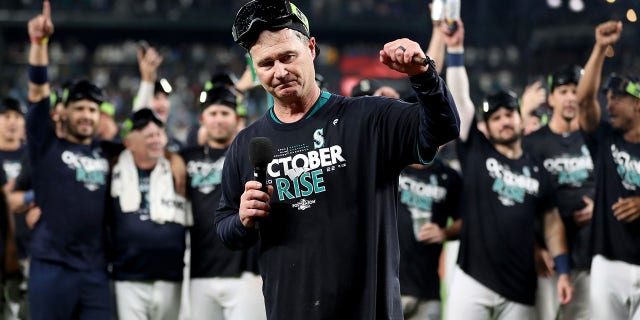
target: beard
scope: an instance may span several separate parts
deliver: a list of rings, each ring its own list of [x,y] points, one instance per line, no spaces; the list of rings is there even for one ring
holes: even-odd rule
[[[510,145],[516,142],[521,139],[521,138],[523,134],[524,133],[514,130],[513,129],[514,133],[512,136],[506,138],[498,137],[493,136],[490,132],[489,136],[489,140],[494,144],[499,145]]]
[[[95,123],[92,127],[92,131],[91,129],[90,132],[86,133],[80,132],[78,129],[78,125],[73,125],[67,121],[64,122],[64,127],[65,131],[68,134],[72,136],[76,139],[82,141],[93,137],[97,130]]]

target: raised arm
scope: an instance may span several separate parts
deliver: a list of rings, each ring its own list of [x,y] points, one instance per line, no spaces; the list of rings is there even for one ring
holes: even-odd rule
[[[581,129],[587,132],[591,132],[595,130],[601,119],[601,108],[597,99],[598,89],[600,87],[602,71],[606,52],[610,46],[616,43],[620,37],[622,30],[622,23],[619,21],[608,21],[597,26],[595,30],[595,38],[596,42],[585,67],[584,74],[580,80],[577,89],[580,112],[579,111]]]
[[[412,59],[416,56],[424,58],[425,54],[416,42],[404,38],[387,43],[380,52],[380,61],[392,69],[409,75],[413,88],[417,95],[420,104],[419,139],[419,153],[422,163],[426,164],[430,162],[437,153],[439,147],[459,136],[460,122],[454,101],[447,87],[431,64],[426,66],[414,63]]]
[[[54,31],[54,26],[51,19],[51,9],[49,1],[45,0],[43,3],[42,13],[32,19],[28,23],[28,31],[31,43],[28,60],[29,64],[29,79],[28,88],[29,86],[28,98],[30,102],[38,102],[49,96],[50,92],[50,87],[47,72],[47,67],[49,63],[48,50],[48,41]]]
[[[157,71],[163,60],[162,56],[157,51],[155,48],[149,46],[144,42],[138,46],[137,53],[138,63],[141,79],[140,85],[133,106],[133,112],[134,112],[144,107],[149,107],[154,94],[154,86],[157,79]]]
[[[444,24],[440,30],[447,47],[447,67],[446,78],[460,115],[460,138],[463,142],[467,140],[475,114],[475,107],[470,96],[469,82],[468,77],[464,63],[464,26],[461,20],[459,20],[457,30],[453,33],[449,33],[448,28]]]
[[[436,72],[441,73],[444,65],[445,59],[445,44],[443,35],[440,31],[441,20],[432,20],[432,32],[429,45],[426,54],[434,60],[436,64]],[[431,4],[429,4],[429,9],[433,10]]]

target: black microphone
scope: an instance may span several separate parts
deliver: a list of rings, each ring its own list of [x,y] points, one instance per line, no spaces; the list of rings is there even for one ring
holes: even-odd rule
[[[273,160],[274,152],[272,141],[266,137],[253,137],[249,144],[249,158],[254,167],[254,176],[262,185],[261,191],[267,192],[267,165]]]

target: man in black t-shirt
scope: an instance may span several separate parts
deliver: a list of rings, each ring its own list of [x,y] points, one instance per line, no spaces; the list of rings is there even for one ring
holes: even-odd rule
[[[190,210],[187,206],[185,195],[174,186],[174,176],[186,176],[184,169],[174,168],[165,156],[166,137],[161,119],[151,109],[143,108],[133,113],[126,123],[124,133],[124,143],[127,149],[120,153],[113,168],[110,190],[113,211],[110,216],[111,236],[110,261],[112,266],[118,318],[123,319],[140,319],[140,310],[148,310],[142,319],[177,319],[180,307],[184,261],[186,226],[191,224]]]
[[[572,290],[569,278],[569,264],[562,221],[556,208],[549,176],[538,162],[521,149],[523,126],[517,99],[513,93],[502,91],[487,97],[481,110],[486,126],[486,136],[477,129],[475,120],[475,109],[469,96],[468,81],[463,61],[463,25],[459,23],[458,31],[445,35],[448,53],[447,81],[451,86],[461,117],[461,140],[458,146],[463,178],[463,189],[461,201],[462,228],[458,261],[459,266],[453,277],[445,314],[450,319],[534,319],[536,276],[533,258],[534,240],[533,224],[536,218],[544,221],[546,243],[558,267],[558,296],[562,303],[570,302]]]
[[[412,165],[404,169],[400,175],[399,182],[398,229],[401,256],[400,267],[400,282],[404,313],[406,319],[441,319],[441,313],[439,265],[441,252],[444,242],[458,237],[461,223],[459,216],[459,212],[461,188],[461,179],[459,174],[438,158],[430,166]],[[448,227],[449,218],[453,219],[454,223]]]
[[[590,319],[589,294],[589,272],[591,257],[589,244],[590,230],[590,222],[593,209],[594,179],[594,169],[592,160],[582,135],[579,130],[578,105],[576,90],[582,69],[577,66],[565,66],[549,77],[549,90],[548,103],[554,112],[548,125],[523,138],[523,149],[542,162],[545,169],[551,176],[553,189],[556,194],[558,209],[565,227],[568,248],[571,258],[571,276],[574,287],[574,294],[571,302],[560,307],[557,294],[555,271],[551,265],[544,276],[539,274],[536,308],[540,319],[553,319],[559,311],[563,319]],[[548,255],[547,250],[541,249],[540,255]]]
[[[380,61],[392,69],[408,75],[420,102],[412,104],[385,97],[348,98],[322,91],[316,83],[313,61],[316,57],[316,39],[310,36],[308,19],[289,1],[251,1],[240,9],[233,26],[234,39],[250,53],[256,73],[262,85],[274,98],[274,104],[264,116],[239,133],[227,152],[222,178],[222,197],[216,216],[216,226],[221,240],[231,247],[248,247],[260,240],[259,264],[268,319],[402,319],[398,272],[399,255],[396,216],[398,174],[409,164],[431,162],[441,145],[457,137],[459,121],[451,96],[428,57],[425,64],[411,62],[426,57],[418,44],[406,38],[387,43],[379,53]],[[248,157],[249,141],[256,136],[269,138],[273,145],[273,159],[266,167],[266,181],[255,181],[254,168]]]
[[[93,139],[99,117],[99,106],[103,99],[102,90],[85,80],[75,82],[66,88],[63,100],[65,111],[61,120],[65,129],[63,138],[57,138],[50,116],[50,88],[47,72],[49,61],[47,43],[54,30],[49,1],[44,1],[42,14],[29,21],[28,30],[31,41],[29,52],[29,98],[30,106],[26,121],[29,160],[31,165],[36,205],[41,208],[42,214],[33,231],[30,246],[31,260],[29,268],[29,299],[31,319],[111,319],[110,296],[105,257],[104,219],[108,182],[108,168],[107,155],[98,141]]]
[[[597,98],[606,51],[621,37],[622,25],[621,21],[610,21],[598,25],[595,30],[595,45],[585,67],[585,71],[577,89],[580,108],[580,126],[595,165],[596,181],[591,240],[593,245],[593,257],[591,269],[591,303],[593,319],[640,319],[640,305],[637,300],[640,295],[640,117],[640,78],[636,75],[618,76],[612,75],[604,86],[607,99],[608,122],[603,121],[601,108]]]
[[[191,320],[217,319],[226,320],[266,319],[264,300],[261,291],[262,282],[255,269],[255,249],[233,251],[223,245],[217,234],[214,222],[215,210],[220,201],[221,189],[221,175],[227,149],[237,133],[240,117],[237,112],[238,102],[236,94],[226,86],[218,84],[209,88],[201,93],[200,107],[201,111],[199,118],[201,127],[206,131],[206,140],[203,146],[184,149],[181,154],[187,164],[187,195],[191,201],[194,221],[193,226],[189,231],[191,242],[190,284]]]

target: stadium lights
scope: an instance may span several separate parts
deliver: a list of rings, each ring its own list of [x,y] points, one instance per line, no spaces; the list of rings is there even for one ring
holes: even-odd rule
[[[633,23],[637,22],[637,15],[634,9],[628,9],[627,14],[626,12],[626,17],[628,20],[629,21]]]

